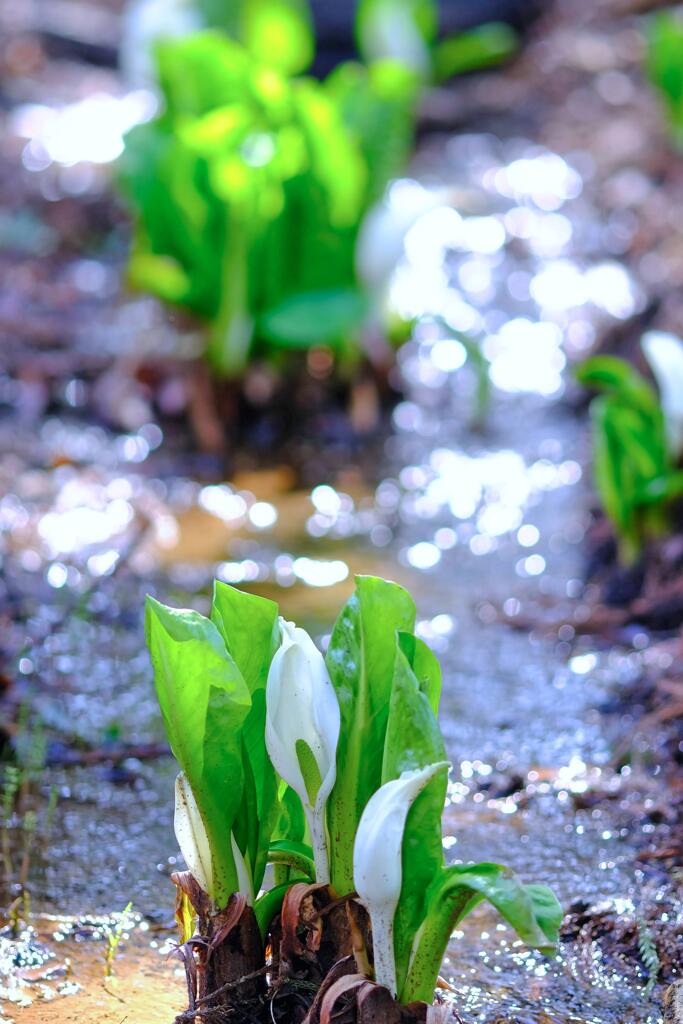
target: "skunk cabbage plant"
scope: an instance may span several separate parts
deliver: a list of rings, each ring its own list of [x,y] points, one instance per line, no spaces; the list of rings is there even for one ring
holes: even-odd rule
[[[181,38],[160,40],[156,47],[159,83],[164,103],[162,112],[151,122],[137,126],[127,136],[119,177],[134,212],[135,230],[128,271],[131,284],[187,311],[207,326],[207,358],[217,374],[239,378],[251,358],[261,355],[280,362],[285,352],[325,344],[349,362],[356,358],[360,331],[368,310],[368,295],[355,270],[355,248],[360,225],[370,205],[381,195],[388,179],[403,167],[411,144],[417,87],[414,74],[396,62],[384,61],[371,68],[344,64],[325,82],[287,76],[280,67],[220,33],[207,31]]]
[[[616,357],[599,356],[589,359],[578,368],[577,379],[586,387],[603,393],[590,404],[593,427],[594,474],[597,491],[604,509],[616,532],[622,563],[629,564],[636,560],[648,538],[665,533],[669,525],[667,504],[683,493],[683,472],[676,467],[680,459],[683,424],[680,385],[683,381],[683,343],[672,336],[651,332],[643,337],[643,351],[660,386],[660,393],[631,365]]]
[[[414,635],[415,607],[406,590],[380,578],[360,576],[334,627],[325,659],[305,631],[278,617],[274,603],[216,583],[210,620],[193,611],[174,611],[149,598],[146,627],[158,694],[171,746],[182,770],[176,785],[176,835],[190,872],[220,914],[235,892],[252,905],[264,938],[282,905],[281,942],[280,962],[286,963],[292,947],[309,962],[321,943],[319,934],[304,945],[297,936],[313,921],[308,910],[299,922],[292,908],[327,891],[331,909],[346,901],[364,906],[372,938],[372,962],[358,926],[352,943],[359,969],[403,1003],[431,1002],[444,952],[455,925],[482,900],[488,900],[530,946],[551,950],[556,939],[562,911],[549,888],[525,884],[498,864],[445,865],[441,825],[449,768],[437,719],[441,682],[439,663],[424,642]],[[262,893],[266,861],[296,873]],[[199,949],[208,944],[200,938],[192,940]]]

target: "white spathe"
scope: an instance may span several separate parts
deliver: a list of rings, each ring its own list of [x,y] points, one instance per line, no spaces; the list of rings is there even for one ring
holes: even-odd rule
[[[213,896],[213,867],[209,840],[193,792],[185,775],[181,772],[177,776],[175,786],[175,803],[174,826],[176,837],[182,854],[190,872],[202,890],[210,896]]]
[[[362,44],[366,59],[370,62],[377,60],[392,59],[410,68],[423,79],[428,79],[431,74],[431,57],[429,47],[422,34],[416,19],[408,4],[376,0],[366,15],[362,25]]]
[[[667,332],[657,331],[649,331],[644,334],[641,343],[642,349],[658,385],[670,452],[676,462],[683,454],[683,341],[677,336]]]
[[[243,855],[238,845],[233,832],[231,830],[231,847],[236,869],[238,881],[239,891],[245,898],[249,906],[253,906],[254,900],[254,890],[252,873],[249,862],[249,858]]]
[[[397,984],[393,938],[394,916],[400,895],[402,882],[402,848],[406,822],[409,811],[416,798],[440,770],[447,766],[447,762],[438,762],[424,768],[403,772],[399,778],[386,783],[377,790],[367,803],[358,826],[354,847],[354,885],[370,916],[374,951],[375,980],[388,988],[393,995],[397,996]]]
[[[329,882],[329,863],[325,822],[325,805],[336,778],[336,754],[340,728],[340,712],[338,700],[322,655],[306,631],[280,617],[281,644],[274,656],[269,670],[266,691],[266,719],[265,736],[268,753],[277,773],[295,790],[302,802],[311,833],[318,883]],[[297,752],[298,741],[306,743],[315,760],[321,781],[313,800],[308,792]]]
[[[355,261],[359,276],[369,290],[383,290],[387,288],[392,276],[404,254],[406,236],[418,220],[448,200],[448,191],[442,188],[429,189],[410,179],[402,179],[391,184],[383,198],[370,208],[361,225],[356,246]]]
[[[119,64],[124,81],[131,88],[156,88],[157,80],[153,50],[157,40],[169,37],[181,37],[203,29],[205,25],[194,0],[131,0],[124,11],[119,49]]]

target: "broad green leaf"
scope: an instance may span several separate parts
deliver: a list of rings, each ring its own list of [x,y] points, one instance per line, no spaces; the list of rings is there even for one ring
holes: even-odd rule
[[[334,346],[339,342],[343,342],[358,329],[368,311],[368,300],[356,289],[312,292],[296,295],[286,300],[278,307],[265,313],[259,321],[259,328],[262,334],[277,345],[294,349],[308,348],[315,345],[326,344]]]
[[[389,711],[386,724],[382,769],[382,783],[398,777],[404,771],[419,768],[445,760],[445,751],[439,727],[428,694],[422,691],[421,684],[404,652],[405,645],[410,650],[410,644],[405,638],[407,634],[400,632],[394,637],[395,651],[395,662],[389,702]],[[426,654],[421,650],[421,657],[426,661]]]
[[[196,612],[170,609],[148,596],[146,604],[146,636],[154,670],[156,690],[171,748],[189,782],[210,842],[214,872],[214,897],[221,906],[239,888],[231,846],[230,833],[242,799],[244,783],[242,763],[242,729],[251,706],[249,691],[237,666],[228,653],[220,633],[213,623]]]
[[[309,878],[313,882],[316,876],[312,848],[305,843],[281,840],[272,842],[268,850],[268,862],[274,865],[286,865],[294,870],[296,874],[302,875]]]
[[[421,691],[426,695],[435,717],[438,713],[441,693],[442,678],[440,664],[435,654],[425,642],[411,633],[399,632],[398,637],[400,649],[406,658],[416,677]]]
[[[266,853],[279,811],[277,803],[277,780],[265,748],[265,690],[269,665],[280,641],[278,626],[278,606],[274,602],[216,581],[214,587],[211,618],[222,636],[228,651],[239,669],[251,695],[252,705],[243,727],[244,754],[249,767],[245,772],[245,797],[239,814],[235,835],[242,851],[248,850],[256,889],[260,887],[266,862]]]
[[[251,694],[260,689],[265,690],[268,672],[272,658],[280,642],[278,626],[278,605],[271,600],[240,590],[217,580],[214,584],[211,618],[223,637],[227,648],[241,672]]]
[[[305,70],[313,59],[315,46],[310,15],[305,0],[247,0],[243,5],[242,42],[254,57],[287,75],[297,74]]]
[[[390,60],[380,60],[367,67],[351,62],[340,65],[326,80],[324,87],[338,109],[344,124],[356,142],[363,156],[367,169],[364,209],[381,198],[389,180],[403,171],[414,140],[415,115],[420,89],[420,77],[399,62]]]
[[[457,75],[492,67],[508,59],[518,50],[519,40],[513,29],[505,23],[491,22],[469,31],[465,31],[450,37],[437,44],[434,55],[435,77],[439,82]]]
[[[657,410],[659,406],[658,398],[654,389],[644,377],[628,363],[614,356],[595,356],[582,363],[576,370],[576,378],[584,387],[614,395],[620,399],[622,404],[627,404],[651,413]]]
[[[517,932],[523,941],[548,953],[553,952],[562,918],[562,909],[551,891],[544,886],[524,886],[510,870],[498,864],[484,863],[473,865],[454,865],[443,869],[432,883],[427,894],[428,912],[416,942],[405,984],[400,995],[403,1002],[414,1000],[432,1001],[441,962],[453,929],[480,902],[486,899]]]
[[[637,557],[641,544],[636,522],[635,499],[637,485],[632,464],[624,456],[620,437],[610,413],[610,401],[604,397],[594,401],[591,406],[593,426],[594,462],[594,474],[596,487],[604,509],[614,526],[619,538],[623,557],[630,562]]]
[[[156,47],[157,63],[160,85],[165,97],[167,118],[202,116],[217,108],[245,98],[245,85],[249,82],[251,57],[244,49],[219,32],[205,31],[178,38],[161,40]]]
[[[309,5],[305,0],[197,0],[197,4],[208,26],[223,30],[247,49],[254,59],[287,74],[296,74],[306,69],[314,56],[314,42]]]
[[[254,911],[261,935],[264,942],[273,918],[280,912],[284,899],[291,886],[299,882],[309,883],[309,878],[305,876],[299,876],[287,881],[265,892],[255,900]]]
[[[148,291],[156,295],[164,301],[176,304],[182,303],[190,290],[191,285],[188,275],[173,257],[156,255],[152,253],[138,252],[131,255],[128,267],[128,277],[132,288]]]
[[[668,474],[656,477],[648,481],[638,493],[637,497],[640,504],[646,505],[664,503],[683,496],[683,471],[675,471]]]
[[[404,770],[419,769],[446,760],[444,744],[430,700],[409,661],[410,656],[427,670],[426,688],[434,690],[434,674],[440,676],[436,659],[421,641],[409,634],[399,632],[396,639],[396,662],[385,741],[382,782],[397,778]],[[408,814],[402,845],[402,878],[401,893],[394,917],[394,947],[399,988],[404,980],[414,937],[425,915],[425,897],[428,887],[443,865],[443,854],[441,820],[446,794],[448,770],[445,766],[416,799]]]
[[[650,79],[659,90],[667,110],[674,141],[679,147],[682,141],[683,119],[683,23],[677,11],[662,11],[651,19],[648,34],[647,68]]]
[[[404,589],[393,583],[372,576],[358,576],[354,593],[340,613],[333,631],[327,655],[327,666],[340,703],[341,731],[337,755],[337,779],[328,802],[328,824],[331,841],[331,882],[341,895],[353,890],[353,843],[357,825],[368,799],[381,785],[384,746],[395,667],[397,630],[413,630],[415,610],[412,600]]]

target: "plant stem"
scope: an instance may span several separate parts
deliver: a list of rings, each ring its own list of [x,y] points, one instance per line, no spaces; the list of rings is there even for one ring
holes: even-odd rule
[[[371,917],[374,967],[375,979],[377,983],[386,987],[395,998],[397,994],[397,982],[393,934],[395,906],[378,906],[371,911]]]
[[[316,881],[320,884],[328,884],[330,880],[330,874],[327,844],[324,808],[320,811],[305,809],[311,836],[315,867]]]

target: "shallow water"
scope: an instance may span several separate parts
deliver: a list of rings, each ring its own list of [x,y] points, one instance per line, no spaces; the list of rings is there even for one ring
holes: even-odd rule
[[[454,772],[445,819],[447,857],[452,860],[500,860],[529,880],[551,883],[563,902],[617,900],[625,908],[656,898],[657,879],[646,884],[634,861],[633,838],[641,838],[642,817],[620,798],[577,812],[573,798],[594,786],[626,786],[610,764],[612,739],[598,708],[637,676],[650,640],[643,634],[632,649],[606,654],[565,624],[558,632],[515,630],[501,620],[517,615],[525,602],[569,610],[586,597],[580,580],[590,489],[585,477],[587,430],[567,405],[568,363],[590,345],[597,331],[635,313],[645,300],[640,287],[615,260],[607,231],[597,230],[589,184],[582,178],[580,154],[573,165],[529,141],[472,134],[425,150],[415,161],[423,186],[447,190],[413,229],[394,290],[407,312],[445,317],[454,329],[481,338],[495,387],[484,427],[472,430],[476,381],[459,342],[436,324],[425,324],[399,354],[404,398],[394,411],[391,435],[377,447],[374,480],[344,476],[299,493],[257,474],[240,487],[177,474],[159,449],[163,432],[151,421],[124,435],[78,421],[78,381],[38,436],[19,436],[11,419],[1,424],[3,478],[19,485],[1,502],[7,595],[22,611],[12,641],[47,737],[48,758],[55,762],[76,738],[91,748],[162,741],[142,635],[141,608],[146,587],[173,603],[205,607],[212,574],[277,597],[284,613],[310,627],[322,641],[356,570],[382,573],[408,585],[417,600],[420,632],[438,652],[444,669],[442,724]],[[56,787],[59,800],[46,854],[37,848],[30,867],[34,907],[72,915],[108,913],[130,902],[149,922],[172,925],[171,872],[178,856],[171,826],[173,765],[170,759],[130,759],[115,767],[51,767],[39,776],[41,795]],[[469,1020],[601,1024],[652,1024],[660,1018],[655,1002],[642,996],[639,972],[604,958],[599,948],[564,946],[553,961],[523,950],[504,927],[482,910],[454,941],[444,973],[458,986],[460,1009]]]

